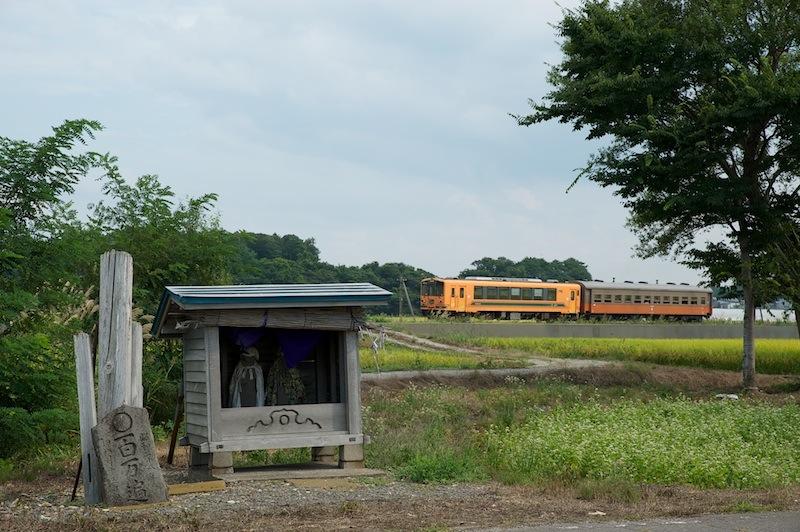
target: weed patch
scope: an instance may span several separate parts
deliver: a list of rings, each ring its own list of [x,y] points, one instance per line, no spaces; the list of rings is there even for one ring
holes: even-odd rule
[[[593,401],[556,407],[514,427],[493,427],[485,434],[490,463],[503,480],[510,482],[534,482],[551,479],[617,479],[660,484],[686,484],[706,488],[760,488],[800,483],[800,434],[796,429],[800,421],[800,407],[793,405],[779,407],[757,404],[719,402],[693,402],[686,399],[658,399],[647,402],[620,400],[606,406]]]

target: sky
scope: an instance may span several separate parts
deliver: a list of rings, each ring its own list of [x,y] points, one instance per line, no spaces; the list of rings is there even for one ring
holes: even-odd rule
[[[218,210],[225,229],[296,235],[315,239],[323,260],[337,264],[402,261],[441,275],[455,275],[480,257],[542,257],[549,260],[574,257],[587,263],[595,279],[696,282],[696,273],[667,259],[640,260],[632,255],[636,237],[625,225],[627,212],[610,190],[584,180],[566,193],[578,170],[599,146],[568,125],[552,123],[520,128],[508,114],[526,114],[529,98],[540,101],[547,91],[547,65],[560,61],[559,41],[552,25],[575,0],[483,1],[340,1],[73,2],[0,0],[0,136],[36,140],[67,118],[97,119],[106,127],[90,148],[116,154],[127,180],[154,173],[181,198],[218,192]],[[72,198],[79,210],[101,198],[101,184],[89,178],[80,184]]]

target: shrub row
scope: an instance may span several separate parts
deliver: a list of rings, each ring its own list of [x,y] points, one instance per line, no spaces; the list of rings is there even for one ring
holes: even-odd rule
[[[60,444],[79,440],[79,422],[77,414],[57,408],[37,411],[31,413],[21,408],[11,407],[0,407],[0,458],[9,457],[21,451],[38,447],[45,444]]]

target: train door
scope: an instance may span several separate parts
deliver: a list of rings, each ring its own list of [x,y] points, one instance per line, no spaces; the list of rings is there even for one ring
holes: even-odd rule
[[[454,312],[462,313],[466,312],[466,286],[462,285],[450,284],[450,302],[451,300],[450,309]]]
[[[577,315],[579,311],[579,291],[574,287],[569,290],[569,300],[567,305],[568,313]]]

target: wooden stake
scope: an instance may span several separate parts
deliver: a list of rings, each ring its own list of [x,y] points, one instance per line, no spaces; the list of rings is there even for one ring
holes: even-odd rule
[[[142,364],[143,354],[143,346],[142,325],[135,321],[131,323],[131,364],[130,377],[129,396],[128,405],[143,408]]]
[[[131,374],[131,321],[132,299],[132,257],[128,253],[114,250],[105,253],[101,256],[98,358],[99,363],[98,374],[99,395],[98,414],[101,418],[115,408],[125,403],[129,397]]]
[[[81,439],[81,455],[85,503],[94,505],[101,502],[99,478],[97,476],[97,464],[92,441],[91,430],[96,424],[96,408],[94,390],[94,370],[91,353],[89,336],[84,333],[79,333],[74,336],[74,342],[78,395]]]

